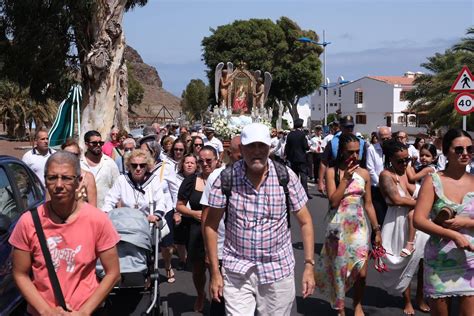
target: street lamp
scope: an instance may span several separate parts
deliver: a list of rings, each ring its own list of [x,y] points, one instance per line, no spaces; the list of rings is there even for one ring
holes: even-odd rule
[[[328,85],[326,82],[326,46],[332,43],[330,42],[326,42],[325,39],[325,32],[323,29],[323,42],[321,43],[315,41],[311,39],[306,37],[302,37],[298,39],[299,42],[315,44],[316,45],[323,46],[324,50],[323,69],[324,82],[322,86],[324,90],[324,126],[327,126],[327,91]]]

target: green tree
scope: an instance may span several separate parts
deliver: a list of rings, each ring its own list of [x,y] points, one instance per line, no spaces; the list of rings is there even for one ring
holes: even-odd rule
[[[433,56],[427,58],[428,61],[420,65],[429,71],[414,80],[415,88],[407,94],[407,98],[410,102],[410,109],[420,112],[427,112],[428,118],[432,123],[432,127],[449,126],[461,126],[462,116],[458,114],[454,107],[455,94],[449,92],[451,86],[464,65],[471,69],[474,69],[474,53],[473,48],[474,39],[472,36],[463,39],[451,49],[446,50],[445,53],[437,53]],[[468,129],[474,128],[474,117],[468,114],[467,121]],[[470,28],[467,35],[473,34],[474,29]]]
[[[9,72],[12,79],[20,84],[22,88],[28,88],[31,96],[37,101],[48,97],[48,91],[44,91],[45,86],[49,86],[49,93],[64,98],[72,80],[80,80],[83,88],[82,117],[82,130],[96,129],[105,135],[112,125],[128,127],[127,69],[123,57],[125,46],[125,39],[122,29],[123,12],[136,6],[144,6],[148,0],[121,0],[115,1],[93,0],[0,0],[0,18],[6,27],[6,32],[12,43],[8,57],[12,62],[12,67]]]
[[[128,80],[128,98],[129,112],[134,113],[134,107],[138,105],[142,102],[144,94],[144,89],[140,82],[136,79],[131,70],[132,70],[132,66],[128,63],[127,62]]]
[[[207,111],[208,106],[208,102],[209,88],[202,80],[198,79],[192,79],[188,84],[182,94],[181,106],[188,119],[191,121],[194,121],[202,119],[202,115]]]
[[[282,17],[275,23],[268,19],[252,19],[244,21],[240,20],[235,21],[231,24],[220,26],[216,29],[211,29],[212,35],[203,39],[202,44],[204,49],[203,58],[208,68],[207,75],[209,79],[211,91],[214,91],[214,73],[217,63],[231,61],[235,65],[242,61],[246,62],[249,70],[257,70],[268,71],[274,76],[267,105],[274,106],[277,99],[283,101],[294,119],[298,118],[297,105],[301,97],[308,95],[314,91],[321,83],[320,62],[318,57],[322,52],[322,48],[316,45],[307,45],[296,40],[300,37],[305,36],[317,41],[318,37],[315,32],[302,30],[295,22],[286,17]],[[211,94],[211,103],[216,104],[213,94]]]

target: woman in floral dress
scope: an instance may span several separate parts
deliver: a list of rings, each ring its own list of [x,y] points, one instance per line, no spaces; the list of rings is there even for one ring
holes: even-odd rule
[[[364,315],[361,304],[365,283],[370,237],[370,231],[366,221],[368,216],[373,229],[376,233],[375,243],[379,246],[381,242],[380,227],[377,221],[371,198],[369,173],[359,166],[359,141],[357,137],[352,135],[340,135],[338,154],[335,167],[329,168],[326,173],[326,181],[329,200],[331,208],[326,218],[328,225],[326,231],[326,237],[323,249],[316,268],[316,283],[323,295],[327,296],[333,308],[337,310],[339,315],[345,315],[344,306],[345,294],[354,284],[355,292],[353,299],[355,315]]]
[[[425,294],[432,298],[431,303],[432,315],[448,316],[451,297],[460,297],[460,316],[474,316],[474,176],[466,172],[466,167],[471,161],[474,151],[471,136],[466,132],[460,129],[450,129],[443,138],[443,154],[447,157],[448,163],[444,171],[433,173],[431,177],[427,177],[422,185],[415,209],[414,224],[416,228],[425,232],[431,236],[425,247]],[[446,208],[456,216],[450,219],[440,220],[439,214],[445,212]]]

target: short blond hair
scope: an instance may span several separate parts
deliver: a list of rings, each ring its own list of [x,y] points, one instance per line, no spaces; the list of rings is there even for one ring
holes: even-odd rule
[[[155,165],[155,161],[154,160],[151,156],[148,151],[140,149],[134,149],[129,156],[125,158],[125,164],[128,170],[132,169],[131,168],[131,161],[133,158],[140,157],[144,158],[147,165],[148,172],[149,171],[153,169]]]

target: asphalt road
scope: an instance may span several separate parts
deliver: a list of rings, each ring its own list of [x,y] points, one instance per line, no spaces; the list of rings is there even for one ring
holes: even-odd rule
[[[304,266],[303,251],[299,227],[294,219],[292,222],[292,240],[296,262],[295,274],[296,288],[297,295],[292,310],[292,315],[335,315],[328,302],[323,299],[317,292],[312,296],[303,300],[301,294],[301,278]],[[383,289],[379,280],[379,274],[373,268],[373,261],[369,261],[369,272],[366,289],[363,302],[363,307],[366,315],[380,316],[403,315],[402,307],[403,303],[401,296],[395,297],[390,295]],[[173,315],[202,315],[192,311],[196,296],[191,276],[191,272],[187,271],[175,271],[177,281],[173,284],[161,283],[160,288],[162,299],[168,302],[171,311]],[[323,222],[327,209],[327,199],[315,195],[316,193],[314,186],[310,186],[310,192],[312,192],[314,197],[308,204],[313,220],[316,238],[315,239],[315,256],[316,258],[321,250],[325,230]],[[346,298],[346,315],[353,315],[352,302],[352,291],[348,291]],[[209,302],[205,304],[204,314],[206,315],[209,308]],[[412,293],[415,293],[415,282],[412,282]],[[175,267],[177,263],[177,258],[172,259]],[[417,310],[416,315],[426,315]]]

